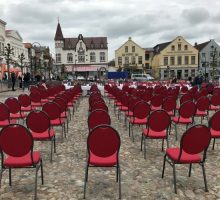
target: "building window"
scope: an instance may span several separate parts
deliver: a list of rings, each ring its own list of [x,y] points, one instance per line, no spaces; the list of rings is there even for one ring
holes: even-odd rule
[[[187,79],[188,75],[188,69],[186,70],[184,70],[184,75]]]
[[[131,59],[133,60],[131,60],[132,64],[136,64],[136,57],[134,56],[133,55]]]
[[[191,56],[191,64],[195,64],[195,56]]]
[[[173,57],[170,57],[170,65],[175,65],[175,57],[171,56]]]
[[[100,62],[105,62],[105,52],[100,52]]]
[[[96,62],[96,59],[95,52],[91,52],[90,55],[90,62]]]
[[[146,53],[145,56],[145,61],[148,61],[150,57],[149,53]]]
[[[85,61],[85,56],[84,51],[78,51],[78,62],[80,63],[84,63]]]
[[[181,44],[178,44],[178,51],[181,51]]]
[[[125,64],[129,64],[129,57],[125,57]]]
[[[145,63],[145,67],[146,69],[150,69],[149,63]]]
[[[61,63],[61,54],[59,53],[57,54],[56,55],[56,63]]]
[[[189,57],[187,56],[185,56],[185,65],[188,65],[189,63]]]
[[[132,46],[132,52],[135,52],[135,46]]]
[[[73,54],[72,53],[68,53],[67,56],[67,61],[68,63],[72,63],[73,61]]]
[[[178,63],[176,64],[181,65],[182,65],[182,57],[180,56],[178,56]]]
[[[164,65],[167,66],[168,64],[168,57],[164,57]]]
[[[195,69],[191,69],[191,77],[195,77]]]
[[[122,65],[122,57],[118,57],[118,65]]]
[[[142,64],[142,56],[138,56],[138,64]]]
[[[175,75],[175,71],[174,70],[170,70],[170,77],[172,77],[172,79]]]
[[[187,51],[188,49],[188,45],[184,45],[184,50]]]
[[[100,48],[103,48],[104,46],[104,44],[102,42],[100,45]]]
[[[166,68],[164,71],[164,78],[167,78],[168,76],[168,70]]]
[[[173,51],[175,51],[175,46],[173,44],[171,47],[172,52]]]
[[[128,46],[125,46],[125,51],[127,54],[128,50]]]

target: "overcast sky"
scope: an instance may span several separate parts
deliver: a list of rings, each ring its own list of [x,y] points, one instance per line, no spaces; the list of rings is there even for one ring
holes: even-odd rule
[[[54,37],[57,25],[59,15],[60,22],[64,37],[76,37],[81,33],[85,37],[108,36],[109,60],[114,58],[114,51],[127,41],[129,36],[142,47],[152,47],[159,43],[167,42],[173,40],[176,36],[181,35],[192,44],[196,42],[201,43],[213,38],[220,44],[220,1],[216,0],[15,0],[0,0],[0,18],[7,23],[6,29],[13,29],[18,31],[22,37],[24,42],[38,42],[42,45],[49,46],[52,52],[54,52]]]

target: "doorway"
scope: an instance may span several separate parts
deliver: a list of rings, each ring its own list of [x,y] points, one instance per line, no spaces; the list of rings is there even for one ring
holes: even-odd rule
[[[177,70],[177,78],[178,80],[182,79],[182,70]]]

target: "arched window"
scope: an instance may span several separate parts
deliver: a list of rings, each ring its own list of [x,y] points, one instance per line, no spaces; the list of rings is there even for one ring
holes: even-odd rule
[[[90,62],[96,62],[96,59],[95,52],[91,52],[90,55]]]
[[[67,56],[67,61],[68,63],[72,63],[73,61],[73,54],[72,53],[68,53]]]

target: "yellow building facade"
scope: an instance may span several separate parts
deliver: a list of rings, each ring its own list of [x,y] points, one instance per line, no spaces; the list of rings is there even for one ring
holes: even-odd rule
[[[155,77],[162,80],[177,77],[177,79],[187,79],[190,77],[195,77],[198,70],[198,50],[195,48],[181,36],[177,36],[173,41],[156,45],[154,48],[154,55],[152,59],[152,66],[154,74]]]
[[[133,73],[144,73],[145,65],[145,49],[144,49],[134,42],[130,36],[127,42],[126,42],[119,48],[115,51],[115,63],[116,69],[123,71],[129,71],[127,72],[131,75]]]

